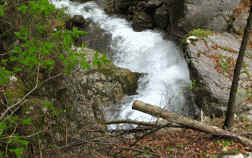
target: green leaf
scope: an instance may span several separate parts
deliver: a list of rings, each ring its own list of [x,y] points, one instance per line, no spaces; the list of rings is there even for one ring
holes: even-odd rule
[[[27,147],[29,143],[29,141],[21,139],[16,139],[16,143]]]
[[[28,6],[27,8],[27,6],[23,4],[22,6],[21,4],[20,8],[19,6],[17,10],[23,14],[24,16],[26,14]]]
[[[33,121],[29,118],[25,119],[24,119],[21,121],[23,125],[30,125],[32,122]]]
[[[42,33],[46,31],[46,27],[43,25],[39,25],[36,27],[39,32]]]
[[[5,66],[7,65],[8,61],[7,59],[1,59],[1,63]]]
[[[5,122],[0,122],[0,129],[6,129],[7,125],[7,123]]]
[[[50,101],[45,101],[44,103],[45,107],[46,107],[51,110],[54,110],[55,109],[53,103],[49,102]]]
[[[0,137],[3,136],[4,132],[4,130],[2,129],[0,129]]]
[[[22,158],[20,157],[22,156],[24,152],[24,148],[17,148],[15,149],[10,149],[10,153],[11,152],[15,153],[18,158]]]
[[[14,72],[18,72],[22,71],[22,68],[20,67],[14,67],[13,70]]]
[[[8,116],[10,117],[8,119],[10,123],[16,123],[16,121],[20,118],[16,115],[12,116]]]
[[[0,16],[4,16],[4,9],[2,5],[0,5]]]
[[[11,75],[11,71],[8,70],[4,67],[0,67],[0,86],[6,83],[8,83],[10,75]]]
[[[4,152],[2,151],[0,151],[0,157],[4,156]]]

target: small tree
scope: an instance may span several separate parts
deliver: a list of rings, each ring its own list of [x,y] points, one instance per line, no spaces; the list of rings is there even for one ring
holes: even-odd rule
[[[242,66],[243,60],[245,53],[248,40],[249,30],[252,22],[252,6],[251,4],[250,9],[249,16],[247,22],[247,24],[245,28],[243,37],[239,53],[235,67],[233,77],[231,89],[229,98],[228,107],[226,114],[226,119],[223,128],[226,129],[230,129],[232,126],[233,119],[234,117],[235,107],[235,103],[237,91],[239,85],[239,81],[240,71]]]

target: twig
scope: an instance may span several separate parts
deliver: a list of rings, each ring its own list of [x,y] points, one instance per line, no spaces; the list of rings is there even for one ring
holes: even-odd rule
[[[180,128],[183,126],[178,126],[174,125],[171,123],[167,123],[166,125],[160,126],[155,128],[141,136],[142,137],[137,138],[135,142],[130,145],[130,147],[133,147],[134,146],[141,140],[145,137],[154,133],[163,128],[169,127],[173,127]]]
[[[154,133],[163,128],[169,127],[182,128],[182,126],[178,126],[171,123],[167,123],[167,124],[160,126],[155,127],[155,128],[148,132],[144,134],[140,137],[136,138],[136,141],[133,143],[129,145],[129,147],[133,147],[134,146],[141,140],[145,137]],[[120,151],[115,154],[116,155],[117,155],[121,153],[123,151]]]
[[[144,150],[128,147],[124,147],[118,144],[117,144],[106,142],[94,141],[96,140],[92,141],[80,140],[81,141],[71,143],[61,147],[56,150],[65,150],[63,149],[79,146],[85,144],[92,144],[92,143],[96,144],[111,145],[116,146],[122,149],[137,151],[142,153],[146,153],[145,152]],[[156,156],[160,156],[159,154],[152,152],[149,153]]]
[[[40,133],[45,132],[43,130],[38,132],[37,132],[30,135],[24,136],[19,136],[22,138],[30,138],[37,135],[42,134]],[[11,138],[15,138],[18,137],[13,134],[16,132],[16,128],[15,128],[10,136],[8,136],[0,138],[0,140],[2,140]]]

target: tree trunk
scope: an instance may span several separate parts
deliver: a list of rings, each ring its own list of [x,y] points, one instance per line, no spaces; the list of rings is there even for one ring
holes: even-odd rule
[[[249,16],[247,21],[247,25],[246,25],[242,41],[239,53],[234,71],[232,83],[229,99],[228,104],[228,108],[226,114],[226,119],[223,127],[224,129],[228,129],[232,127],[233,118],[234,118],[235,107],[235,103],[237,91],[239,84],[239,78],[242,65],[244,56],[245,55],[246,47],[248,41],[249,29],[251,25],[252,19],[252,6],[251,4]]]
[[[140,101],[135,101],[132,108],[139,111],[152,115],[156,117],[160,117],[169,121],[170,122],[178,124],[184,126],[188,128],[194,129],[217,136],[222,136],[238,140],[240,142],[245,145],[251,146],[252,148],[252,140],[246,138],[230,132],[217,127],[208,125],[198,121],[190,119],[186,117],[181,116],[174,113],[169,112],[160,108],[159,107],[148,104],[146,104]]]

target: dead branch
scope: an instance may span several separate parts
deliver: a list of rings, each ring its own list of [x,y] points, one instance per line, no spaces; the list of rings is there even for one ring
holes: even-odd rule
[[[145,122],[141,121],[129,120],[111,120],[113,121],[109,121],[105,122],[106,125],[117,124],[134,124],[144,126],[160,126],[160,124],[154,123]]]
[[[151,104],[146,104],[140,101],[135,101],[132,108],[139,111],[152,115],[156,117],[160,117],[169,121],[170,122],[178,124],[186,127],[189,128],[197,130],[214,135],[215,136],[220,136],[229,138],[234,139],[245,145],[252,146],[252,141],[249,139],[245,137],[243,137],[237,134],[222,129],[214,126],[208,125],[204,123],[185,117],[175,114],[177,113],[172,113],[162,109],[156,106],[150,105]]]

